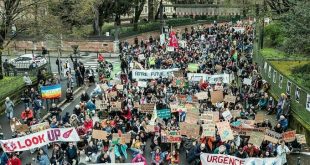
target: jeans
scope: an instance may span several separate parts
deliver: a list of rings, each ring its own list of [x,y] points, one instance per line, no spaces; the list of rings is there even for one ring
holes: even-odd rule
[[[277,120],[279,120],[281,115],[282,115],[283,110],[281,109],[283,108],[278,108],[277,111],[277,115],[276,113]]]

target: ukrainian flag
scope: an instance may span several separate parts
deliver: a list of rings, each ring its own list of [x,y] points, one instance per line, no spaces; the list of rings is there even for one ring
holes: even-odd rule
[[[57,85],[47,86],[42,86],[41,88],[42,98],[45,99],[51,99],[60,98],[61,96],[61,85],[59,84],[55,84]]]

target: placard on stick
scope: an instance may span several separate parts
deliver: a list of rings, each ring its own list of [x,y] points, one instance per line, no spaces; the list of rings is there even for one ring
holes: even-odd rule
[[[236,96],[229,95],[225,95],[224,101],[230,103],[235,103],[236,99]]]
[[[289,131],[282,133],[282,137],[285,142],[293,142],[296,138],[296,130],[292,130],[294,131]]]
[[[220,135],[222,141],[224,141],[233,140],[234,138],[233,133],[229,124],[227,121],[223,121],[225,122],[220,122],[216,123],[216,125],[218,129],[218,131]]]
[[[274,131],[268,130],[268,128],[265,132],[264,140],[270,141],[270,142],[274,143],[278,143],[280,139],[281,140],[282,139],[282,135]]]
[[[208,93],[206,92],[198,92],[200,93],[196,93],[195,95],[198,99],[199,100],[203,100],[208,98]]]
[[[108,98],[112,98],[117,96],[117,92],[115,91],[111,92],[108,93]]]
[[[115,102],[111,102],[111,110],[114,111],[121,111],[122,107],[122,105],[121,107],[122,103],[117,101]]]
[[[42,123],[36,124],[31,126],[30,129],[32,133],[33,133],[45,130],[49,128],[50,128],[50,126],[48,122],[44,122]]]
[[[16,125],[15,127],[15,131],[20,133],[23,132],[28,132],[29,130],[29,128],[27,124],[24,124],[20,125]]]
[[[109,134],[105,131],[99,130],[93,130],[92,133],[92,138],[102,140],[106,140],[108,135]]]
[[[264,133],[262,132],[256,132],[252,131],[254,132],[250,132],[250,138],[248,143],[252,143],[254,146],[259,147],[260,147],[262,142],[264,139]]]
[[[241,110],[233,110],[231,111],[230,111],[232,115],[232,116],[236,118],[236,117],[240,117],[241,115],[240,116]]]
[[[155,104],[141,104],[140,107],[140,112],[143,113],[153,113],[154,108]]]
[[[128,134],[122,134],[120,137],[119,134],[115,133],[113,133],[112,136],[112,141],[114,141],[118,139],[119,139],[119,143],[122,144],[130,143],[131,138],[131,134],[127,133]]]
[[[200,128],[199,126],[195,124],[191,124],[183,122],[178,123],[180,124],[180,134],[182,135],[186,135],[188,137],[195,137],[195,138],[199,137]]]
[[[213,103],[222,102],[224,98],[223,97],[223,91],[213,91],[211,94],[211,102]]]
[[[210,137],[214,137],[215,135],[216,130],[215,129],[215,124],[211,122],[207,123],[202,125],[203,129],[202,136]]]
[[[298,142],[302,144],[306,144],[306,139],[305,135],[301,134],[297,134],[295,135],[297,139],[297,143]]]
[[[259,113],[255,115],[255,123],[263,123],[264,121],[265,115],[261,113]]]

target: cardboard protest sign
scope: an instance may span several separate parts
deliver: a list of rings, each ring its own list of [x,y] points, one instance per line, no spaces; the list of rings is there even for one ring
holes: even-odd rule
[[[272,131],[268,129],[265,131],[264,141],[265,140],[269,141],[273,143],[278,143],[280,139],[281,140],[282,139],[282,135],[274,131]]]
[[[143,81],[138,81],[138,87],[146,88],[147,86],[147,82]]]
[[[305,135],[301,134],[297,134],[295,135],[297,139],[297,143],[298,142],[302,144],[306,144],[306,139]]]
[[[233,133],[231,129],[230,124],[226,121],[222,122],[220,122],[216,123],[216,125],[218,129],[218,131],[220,135],[222,141],[224,141],[233,140],[234,138]]]
[[[155,132],[155,126],[153,125],[146,125],[145,127],[145,131],[149,133],[151,132]]]
[[[171,113],[170,109],[160,109],[162,110],[157,110],[157,116],[162,119],[167,119],[171,118]]]
[[[257,128],[249,128],[237,127],[233,127],[232,125],[231,129],[239,134],[239,135],[250,136],[250,133],[253,132],[260,132],[265,133],[266,128],[265,127]]]
[[[182,137],[181,136],[180,131],[169,131],[169,133],[167,137],[167,143],[180,143],[182,141]]]
[[[244,78],[243,83],[243,84],[247,85],[251,85],[252,84],[252,80],[248,78]]]
[[[260,147],[262,142],[263,142],[264,138],[264,133],[262,132],[250,132],[250,138],[248,142],[248,143],[252,143],[254,146],[259,147]]]
[[[33,133],[45,130],[49,128],[50,128],[49,122],[45,122],[37,124],[31,126],[30,129],[32,133]]]
[[[235,103],[236,99],[236,96],[229,95],[225,95],[224,101],[230,103]]]
[[[185,82],[184,78],[180,77],[176,78],[174,78],[172,84],[174,87],[183,88],[185,84]]]
[[[240,117],[241,116],[240,112],[241,114],[241,110],[233,110],[229,112],[233,115],[232,116],[236,118],[236,117]]]
[[[188,137],[199,137],[200,128],[199,126],[195,124],[191,124],[183,122],[179,123],[180,125],[180,134],[182,135],[186,135]]]
[[[255,123],[263,123],[264,121],[265,115],[263,113],[259,113],[255,115]]]
[[[115,102],[111,102],[111,110],[114,111],[121,111],[122,107],[122,103],[117,101]]]
[[[232,118],[233,117],[229,110],[227,110],[223,112],[222,113],[223,118],[227,121],[230,121]]]
[[[211,94],[211,102],[213,103],[222,102],[224,98],[223,97],[223,91],[213,91]]]
[[[124,88],[124,86],[122,85],[116,85],[116,89],[119,90],[123,90]]]
[[[245,126],[246,128],[246,125],[250,126],[254,126],[255,125],[255,121],[254,120],[250,120],[238,119],[238,121],[240,121],[244,128]]]
[[[155,106],[156,105],[152,103],[150,104],[141,104],[140,107],[140,112],[143,113],[153,113],[153,111]]]
[[[115,91],[111,92],[108,93],[108,98],[113,98],[117,96],[117,92]]]
[[[105,91],[110,88],[108,86],[107,84],[100,84],[101,89],[104,91]]]
[[[214,117],[212,112],[208,112],[205,114],[201,114],[201,115],[200,119],[207,123],[208,122],[213,122],[214,121]]]
[[[181,71],[174,71],[173,73],[174,77],[183,77],[183,71],[179,70]]]
[[[289,131],[282,133],[282,137],[285,142],[293,142],[296,138],[296,130],[292,130],[294,131]]]
[[[117,141],[115,140],[119,139],[119,143],[122,144],[130,143],[131,138],[131,134],[127,133],[128,134],[121,134],[121,136],[118,135],[120,134],[114,133],[112,135],[112,141]]]
[[[219,118],[219,111],[215,111],[211,113],[213,113],[213,121],[215,122],[219,122],[220,121]]]
[[[195,95],[198,99],[199,100],[203,100],[208,98],[208,92],[198,92],[200,93],[196,93]]]
[[[105,131],[101,130],[93,130],[92,133],[92,138],[100,140],[106,140],[108,135],[109,134]]]
[[[214,88],[215,91],[224,91],[224,89],[222,85],[215,85]]]
[[[217,72],[221,72],[222,70],[222,66],[220,65],[215,65],[215,68]]]
[[[134,108],[138,108],[139,110],[140,106],[139,102],[134,102]]]
[[[210,137],[214,137],[215,135],[216,130],[215,129],[215,124],[211,122],[204,124],[201,126],[203,127],[202,136]]]
[[[185,122],[188,123],[193,124],[197,124],[199,117],[199,113],[197,114],[198,113],[187,112],[186,115]]]
[[[15,125],[15,131],[20,133],[23,132],[28,132],[29,130],[29,128],[27,124],[22,124],[20,125]]]

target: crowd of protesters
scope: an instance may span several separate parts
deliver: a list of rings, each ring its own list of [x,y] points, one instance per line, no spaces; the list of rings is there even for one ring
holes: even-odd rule
[[[253,120],[259,111],[263,111],[267,115],[276,114],[277,125],[273,125],[267,120],[252,127],[268,127],[278,133],[282,133],[288,129],[288,119],[290,108],[290,95],[282,94],[278,102],[268,95],[268,90],[272,87],[261,77],[259,67],[252,60],[252,53],[254,38],[254,26],[241,23],[235,26],[244,27],[244,31],[237,31],[229,24],[219,24],[215,23],[207,27],[194,27],[176,33],[177,39],[185,42],[185,46],[180,46],[169,53],[167,47],[169,40],[162,44],[159,37],[146,40],[137,40],[131,45],[125,41],[120,43],[121,74],[112,79],[103,78],[97,79],[95,91],[90,93],[85,90],[80,97],[80,103],[69,112],[62,114],[62,109],[54,103],[47,109],[43,106],[39,91],[33,86],[23,94],[22,98],[25,108],[20,117],[13,117],[14,105],[8,97],[5,103],[7,116],[11,121],[12,132],[16,132],[13,127],[23,122],[30,126],[47,120],[52,128],[75,127],[82,141],[76,143],[68,142],[57,143],[38,149],[34,162],[25,162],[19,158],[20,153],[3,153],[1,157],[1,164],[17,165],[22,164],[33,164],[48,165],[90,163],[108,163],[115,162],[119,163],[128,162],[158,165],[169,164],[173,165],[200,164],[200,153],[209,153],[233,155],[239,158],[256,157],[265,158],[278,156],[282,159],[282,163],[286,164],[286,155],[292,149],[282,141],[275,143],[264,140],[260,146],[256,146],[248,142],[249,137],[236,135],[235,140],[223,141],[217,131],[214,137],[191,137],[190,145],[184,148],[185,137],[180,143],[168,144],[161,138],[164,131],[180,130],[180,123],[185,121],[180,119],[180,112],[171,112],[171,117],[167,119],[156,118],[155,113],[142,113],[140,108],[142,104],[155,103],[155,109],[169,109],[172,102],[191,104],[197,108],[200,114],[212,111],[218,111],[220,115],[220,120],[225,120],[221,114],[224,110],[240,110],[240,117],[230,119],[231,124],[239,119]],[[137,80],[133,79],[132,70],[136,68],[141,69],[165,69],[178,68],[185,79],[184,87],[180,88],[173,85],[174,76],[160,77],[155,79],[139,80],[147,82],[146,88],[139,86]],[[86,71],[82,63],[74,61],[75,76],[71,76],[71,71],[68,60],[65,64],[65,75],[69,80],[67,88],[72,89],[72,82],[82,87],[85,77],[89,78],[90,83],[96,81],[92,70]],[[199,64],[196,73],[202,73],[212,75],[225,73],[231,76],[230,82],[226,83],[219,79],[214,85],[206,80],[196,81],[189,81],[186,75],[190,72],[188,68],[189,63]],[[236,103],[219,102],[213,104],[210,98],[216,84],[222,86],[224,95],[236,96]],[[92,133],[95,129],[107,132],[107,137],[100,139],[93,138]],[[195,103],[191,97],[200,92],[207,92],[209,96]],[[41,85],[60,83],[56,79],[42,80]],[[114,133],[120,137],[126,134],[130,135],[123,143],[119,138],[114,138]],[[251,79],[251,86],[242,83],[245,78]],[[40,112],[44,110],[50,112],[43,119]],[[188,96],[185,101],[178,98],[179,94]],[[196,126],[200,128],[200,135],[202,132],[202,123],[198,121]],[[112,102],[120,102],[121,106],[116,109]],[[300,145],[295,141],[289,145],[296,148]],[[220,71],[215,66],[221,66]],[[211,34],[215,38],[208,38]],[[185,160],[181,155],[187,156]],[[151,124],[152,130],[148,129]],[[143,53],[144,58],[140,58]],[[116,92],[116,96],[111,94]]]

